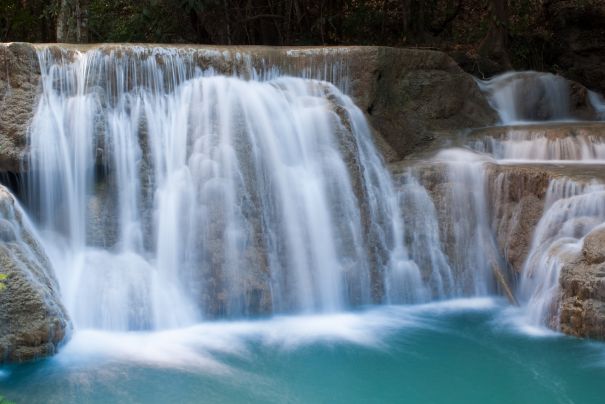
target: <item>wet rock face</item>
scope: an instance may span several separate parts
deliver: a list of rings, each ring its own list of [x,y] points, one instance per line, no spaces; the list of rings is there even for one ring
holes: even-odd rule
[[[366,111],[370,122],[401,158],[427,145],[442,132],[472,127],[487,126],[497,121],[497,115],[488,104],[472,76],[466,73],[450,58],[442,52],[387,48],[375,48],[375,54],[369,53],[360,58],[354,57],[351,64],[352,93],[358,105]]]
[[[550,167],[485,164],[486,204],[490,224],[500,255],[505,259],[511,271],[509,277],[513,279],[517,277],[527,256],[534,230],[543,213],[545,196],[550,180],[562,174]],[[453,182],[447,175],[447,166],[440,164],[422,164],[415,167],[415,175],[430,193],[436,208],[440,230],[440,236],[449,257],[458,253],[450,244],[453,234],[452,199],[450,194],[453,188],[463,193],[462,184]],[[466,207],[470,216],[465,218],[472,225],[476,208],[470,203]],[[392,167],[396,182],[402,168]]]
[[[560,307],[560,329],[565,333],[582,337],[605,339],[605,227],[600,226],[589,233],[584,239],[581,255],[569,262],[563,267],[560,279],[561,292]]]
[[[589,264],[600,264],[605,262],[605,228],[597,228],[591,232],[585,237],[582,250],[583,257],[585,262]]]
[[[538,168],[507,166],[494,166],[488,167],[488,179],[492,225],[498,247],[502,256],[506,261],[512,271],[511,278],[516,278],[520,273],[529,252],[531,242],[534,231],[543,213],[544,205],[544,199],[551,175],[547,172]]]
[[[10,44],[0,44],[0,168],[4,171],[18,172],[27,140],[25,135],[34,111],[38,94],[40,72],[36,52],[30,44],[12,43]]]
[[[16,204],[14,198],[4,187],[0,187],[0,272],[3,276],[4,287],[0,291],[0,363],[25,361],[53,354],[69,332],[70,322],[60,301],[57,284],[49,262],[21,210]]]

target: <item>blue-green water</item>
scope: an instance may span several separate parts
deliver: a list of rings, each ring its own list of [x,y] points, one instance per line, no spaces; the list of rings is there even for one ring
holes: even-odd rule
[[[501,302],[488,299],[472,299],[419,306],[371,308],[361,312],[318,316],[281,317],[269,320],[209,323],[186,329],[149,334],[133,333],[123,334],[79,331],[57,357],[25,365],[8,367],[0,369],[0,394],[17,403],[222,403],[226,402],[333,403],[605,403],[605,344],[585,341],[523,326],[522,314]]]

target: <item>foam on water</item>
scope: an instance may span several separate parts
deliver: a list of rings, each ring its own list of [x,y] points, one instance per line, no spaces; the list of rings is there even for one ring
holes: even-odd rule
[[[390,336],[403,330],[426,329],[438,329],[440,325],[431,318],[472,311],[487,312],[500,308],[503,301],[489,298],[462,299],[407,306],[386,306],[355,312],[315,315],[281,316],[265,320],[207,322],[184,328],[150,332],[110,332],[98,330],[78,330],[72,339],[53,360],[64,366],[72,366],[94,362],[128,362],[157,367],[198,370],[220,374],[233,371],[223,360],[227,357],[246,358],[250,356],[250,344],[258,344],[280,350],[295,350],[318,344],[347,344],[375,349],[388,349],[386,342]]]
[[[372,307],[362,311],[320,315],[285,316],[255,321],[210,322],[187,328],[152,332],[111,332],[95,330],[79,330],[71,342],[56,356],[35,365],[11,366],[9,376],[0,382],[0,388],[9,399],[31,403],[132,401],[159,402],[171,401],[188,402],[317,402],[328,396],[334,402],[377,401],[388,402],[403,396],[414,402],[433,402],[457,401],[487,402],[492,397],[528,397],[529,402],[600,402],[594,391],[602,377],[603,344],[593,345],[557,334],[548,336],[528,335],[526,331],[501,320],[511,318],[510,307],[501,299],[482,298],[435,302],[421,305]],[[437,382],[442,388],[434,389]]]

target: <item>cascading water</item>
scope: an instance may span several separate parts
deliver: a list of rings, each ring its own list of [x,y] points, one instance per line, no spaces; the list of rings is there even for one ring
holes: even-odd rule
[[[205,316],[233,316],[292,311],[332,311],[355,305],[387,300],[408,301],[422,300],[420,277],[403,244],[402,226],[397,211],[397,200],[387,172],[372,143],[370,132],[361,111],[335,87],[325,82],[284,77],[258,81],[245,81],[235,77],[215,76],[212,70],[203,71],[177,52],[151,53],[147,50],[72,52],[58,55],[45,48],[39,51],[43,90],[30,130],[29,183],[30,206],[38,215],[48,250],[62,286],[65,303],[77,327],[119,330],[170,328],[190,324]],[[385,281],[391,293],[384,297]]]
[[[434,296],[482,295],[492,293],[494,283],[513,301],[518,301],[523,307],[526,324],[558,328],[559,322],[557,315],[561,270],[565,264],[578,257],[586,235],[605,221],[605,195],[602,183],[587,181],[592,176],[597,176],[605,157],[603,126],[598,123],[551,123],[539,125],[538,124],[480,129],[452,143],[462,144],[464,148],[451,147],[438,152],[428,160],[419,160],[418,164],[407,170],[399,187],[402,199],[406,201],[402,208],[406,225],[407,241],[411,246],[410,255],[418,264],[423,274],[433,273],[432,278],[424,280],[432,287]],[[514,240],[525,237],[527,226],[518,222],[529,219],[535,209],[539,209],[538,219],[526,241]],[[519,268],[512,268],[507,255],[509,246],[514,249],[515,258],[524,256]],[[516,187],[530,186],[531,200],[521,202],[524,190],[511,190],[511,184]],[[540,191],[542,180],[552,174],[546,191]],[[452,286],[441,288],[434,286],[452,278]],[[518,283],[514,297],[509,283]],[[518,248],[525,241],[527,245],[525,253]],[[445,278],[435,278],[434,273],[447,274]],[[526,215],[522,209],[531,209]]]
[[[484,296],[494,292],[494,281],[492,272],[501,266],[501,262],[490,227],[490,220],[486,194],[486,178],[483,166],[488,161],[485,157],[464,149],[453,148],[440,151],[431,161],[432,170],[436,171],[424,182],[422,167],[406,170],[400,188],[401,207],[405,221],[406,239],[412,259],[419,265],[432,292],[432,297],[440,299],[464,296]]]
[[[493,136],[484,137],[470,142],[470,147],[478,151],[491,154],[498,160],[515,160],[519,161],[528,160],[557,161],[566,160],[572,160],[592,163],[605,160],[605,136],[595,133],[584,133],[576,128],[571,127],[569,131],[546,127],[537,129],[530,127],[513,127],[507,128],[505,134],[497,137]]]
[[[404,223],[406,231],[405,238],[411,257],[416,265],[420,268],[426,279],[424,283],[428,285],[432,296],[427,296],[427,298],[434,296],[440,298],[445,298],[456,290],[454,274],[446,255],[442,250],[441,236],[436,208],[430,195],[426,188],[422,186],[412,173],[405,173],[400,186],[400,204],[404,219]],[[396,292],[396,288],[388,288],[390,296]]]
[[[65,303],[77,327],[119,330],[174,328],[194,323],[205,317],[236,317],[271,313],[333,311],[370,303],[405,303],[464,296],[485,296],[506,284],[502,271],[507,265],[496,245],[485,165],[520,160],[602,160],[605,155],[600,136],[559,134],[511,128],[503,135],[472,139],[466,144],[477,152],[455,148],[438,153],[432,161],[443,171],[437,184],[428,185],[419,170],[407,170],[396,193],[386,170],[371,141],[370,131],[361,111],[333,85],[318,80],[285,77],[275,65],[256,70],[250,57],[238,55],[239,67],[232,70],[233,77],[218,74],[213,68],[201,69],[193,53],[150,48],[98,49],[82,52],[39,48],[43,92],[31,126],[28,184],[29,206],[36,215],[62,287]],[[553,96],[567,91],[556,76],[525,74],[503,76],[483,84],[505,122],[532,119],[516,106],[521,79],[537,80],[540,91],[530,102],[548,100],[548,119],[564,117],[567,107]],[[527,302],[537,293],[534,280],[524,279],[522,296]],[[346,79],[339,70],[304,70],[302,76],[324,75]],[[532,250],[532,263],[544,255]],[[533,240],[534,247],[548,242]]]
[[[580,252],[583,238],[593,229],[605,222],[605,187],[601,184],[582,184],[566,179],[560,180],[551,181],[546,196],[544,212],[536,228],[528,256],[523,269],[520,287],[520,296],[527,306],[528,321],[533,324],[548,324],[558,329],[557,304],[556,300],[559,289],[559,280],[562,267],[566,261]]]
[[[570,91],[568,81],[562,77],[548,73],[526,71],[524,72],[509,72],[485,81],[478,81],[479,86],[487,96],[492,107],[498,112],[502,124],[510,124],[531,121],[560,120],[571,120],[570,103]]]
[[[589,99],[600,120],[605,120],[605,97],[598,93],[593,91],[589,91],[588,93]]]

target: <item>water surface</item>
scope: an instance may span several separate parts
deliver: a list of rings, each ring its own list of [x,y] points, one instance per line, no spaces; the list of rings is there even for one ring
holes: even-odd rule
[[[389,402],[420,403],[602,403],[605,390],[605,344],[581,340],[524,325],[523,314],[497,299],[466,299],[416,306],[389,306],[342,314],[278,317],[265,320],[203,323],[186,329],[148,333],[115,333],[80,330],[56,357],[29,364],[2,368],[0,372],[0,393],[18,403],[205,402],[346,403]]]

